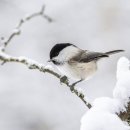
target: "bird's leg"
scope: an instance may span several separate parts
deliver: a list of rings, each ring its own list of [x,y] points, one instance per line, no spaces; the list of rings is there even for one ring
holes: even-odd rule
[[[71,86],[70,84],[70,89],[73,93],[74,87],[74,86],[80,82],[84,81],[82,80],[83,79],[79,80],[76,82],[74,82]]]

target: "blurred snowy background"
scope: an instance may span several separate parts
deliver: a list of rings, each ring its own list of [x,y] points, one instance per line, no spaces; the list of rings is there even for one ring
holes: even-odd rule
[[[49,59],[49,51],[54,44],[61,42],[71,42],[81,48],[96,51],[103,51],[103,52],[115,49],[122,49],[126,50],[125,53],[121,53],[116,55],[111,56],[111,58],[103,60],[99,62],[99,70],[93,78],[87,82],[82,82],[77,86],[80,87],[85,91],[90,101],[98,97],[107,96],[112,97],[112,91],[116,81],[116,62],[120,56],[126,56],[130,59],[130,1],[128,0],[77,0],[4,0],[0,0],[0,36],[8,37],[21,18],[28,14],[39,11],[44,3],[46,7],[45,13],[55,20],[51,23],[49,23],[44,19],[40,17],[35,18],[29,22],[25,23],[22,29],[22,34],[14,39],[9,45],[6,51],[8,53],[17,56],[26,56],[35,60],[41,63],[47,64],[47,60]],[[86,106],[73,94],[69,90],[66,86],[61,86],[58,80],[51,75],[40,73],[34,70],[28,70],[24,65],[11,63],[8,63],[3,66],[0,66],[0,129],[3,130],[79,130],[80,126],[80,120],[82,116],[86,111]]]

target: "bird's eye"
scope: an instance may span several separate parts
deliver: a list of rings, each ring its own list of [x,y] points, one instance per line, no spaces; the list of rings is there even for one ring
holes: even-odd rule
[[[58,63],[54,60],[51,61],[55,64]]]

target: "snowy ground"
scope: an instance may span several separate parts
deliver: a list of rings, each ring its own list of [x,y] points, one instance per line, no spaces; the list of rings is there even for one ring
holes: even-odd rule
[[[58,42],[69,42],[73,43],[81,48],[97,51],[108,51],[114,49],[123,49],[127,52],[112,56],[110,59],[105,59],[99,62],[99,70],[93,79],[87,82],[81,82],[78,86],[85,90],[88,98],[91,102],[96,98],[104,96],[112,97],[113,88],[116,82],[116,64],[119,57],[123,55],[129,58],[130,52],[129,44],[130,42],[130,1],[124,0],[109,0],[105,1],[101,0],[53,0],[27,0],[29,1],[21,0],[0,0],[0,14],[1,18],[0,27],[0,36],[8,36],[19,20],[27,14],[37,11],[41,8],[42,4],[46,3],[46,13],[55,20],[53,23],[49,23],[45,20],[39,17],[27,23],[23,27],[22,34],[11,42],[7,49],[7,53],[17,56],[26,56],[41,63],[47,64],[48,56],[50,50],[53,45]],[[0,129],[3,130],[80,130],[80,120],[82,116],[86,111],[85,105],[73,94],[69,92],[68,88],[60,85],[58,80],[50,75],[28,70],[24,65],[8,63],[0,67]]]

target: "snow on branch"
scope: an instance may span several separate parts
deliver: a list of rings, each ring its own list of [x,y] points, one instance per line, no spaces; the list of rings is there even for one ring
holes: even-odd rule
[[[113,92],[113,95],[115,99],[119,100],[122,105],[122,106],[118,113],[119,117],[124,121],[127,121],[129,124],[130,120],[130,62],[127,58],[123,57],[118,61],[117,68],[117,81],[116,86]]]
[[[28,58],[22,56],[18,57],[16,57],[5,54],[5,52],[1,51],[0,52],[0,62],[1,60],[3,65],[4,64],[7,62],[12,62],[21,63],[25,65],[30,69],[35,69],[41,72],[45,72],[44,73],[46,72],[56,77],[60,80],[60,82],[64,84],[70,88],[71,92],[75,93],[85,104],[88,108],[91,108],[91,104],[86,101],[85,96],[83,93],[84,92],[78,91],[79,90],[73,87],[76,85],[70,84],[69,85],[69,81],[67,77],[63,78],[63,77],[53,70],[53,68],[49,66],[49,67],[39,63],[35,61]]]
[[[0,47],[0,61],[2,61],[1,65],[2,65],[7,62],[14,62],[21,63],[25,65],[30,69],[35,69],[45,73],[46,72],[58,78],[59,80],[60,78],[60,82],[64,84],[69,87],[70,87],[71,92],[75,93],[85,104],[88,108],[91,108],[91,104],[86,101],[86,97],[85,96],[82,92],[75,88],[74,89],[75,85],[76,84],[69,84],[69,81],[67,77],[63,76],[63,77],[52,69],[52,66],[51,68],[49,67],[48,69],[48,66],[44,66],[44,65],[37,62],[28,58],[20,56],[21,57],[17,57],[9,55],[5,53],[5,50],[7,46],[16,35],[20,35],[21,31],[21,28],[24,23],[38,16],[42,16],[44,18],[49,22],[51,22],[54,20],[44,13],[45,9],[45,5],[43,5],[40,11],[26,16],[25,18],[21,19],[17,26],[16,27],[12,32],[10,36],[6,39],[2,37],[2,42],[1,40],[2,44]]]
[[[41,9],[40,10],[40,11],[27,15],[19,21],[18,25],[16,27],[12,32],[8,38],[7,39],[3,37],[1,38],[1,42],[3,46],[2,50],[3,49],[4,52],[6,46],[9,44],[9,43],[15,36],[20,35],[21,31],[21,28],[24,23],[36,17],[40,16],[44,18],[49,22],[52,22],[53,21],[51,17],[50,17],[44,13],[45,9],[45,5],[43,5]]]
[[[130,128],[128,125],[128,120],[130,117],[130,62],[127,58],[123,57],[121,58],[120,58],[117,64],[117,82],[113,92],[113,98],[105,97],[95,99],[95,100],[93,103],[93,107],[82,117],[81,124],[81,129],[79,130],[130,130]]]

